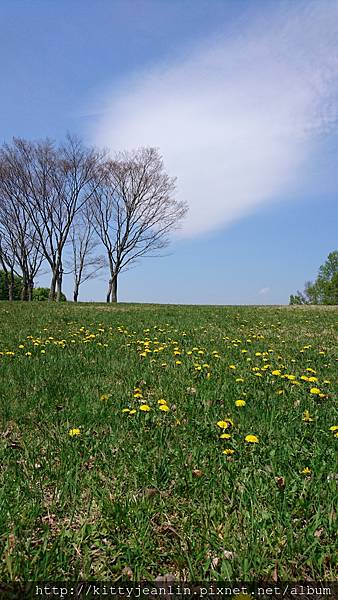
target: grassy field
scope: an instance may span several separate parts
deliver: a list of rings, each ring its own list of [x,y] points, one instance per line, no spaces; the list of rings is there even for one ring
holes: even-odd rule
[[[152,305],[29,304],[0,303],[0,415],[0,488],[1,580],[96,579],[152,579],[167,572],[182,580],[266,580],[335,579],[337,472],[338,310],[317,308],[156,306]]]

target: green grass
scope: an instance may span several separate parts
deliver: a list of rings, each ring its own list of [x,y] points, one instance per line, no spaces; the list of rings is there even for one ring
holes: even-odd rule
[[[197,307],[142,305],[53,305],[0,303],[0,416],[0,538],[2,554],[0,580],[117,579],[128,577],[150,580],[165,572],[186,580],[271,579],[277,575],[283,580],[334,578],[335,565],[337,477],[337,437],[330,427],[337,424],[337,309],[246,307]],[[216,423],[230,417],[234,424],[223,431]],[[260,443],[252,445],[244,440],[247,434],[257,435]],[[158,399],[166,399],[169,411],[159,409]],[[69,436],[71,428],[80,428],[80,436]],[[232,434],[229,440],[219,438],[222,431]],[[304,410],[308,410],[312,421],[303,421]],[[141,388],[142,398],[134,397],[134,388]],[[247,402],[242,408],[234,404],[239,398]],[[140,404],[149,404],[149,412],[140,411]],[[318,381],[307,381],[300,377],[316,377]],[[134,414],[121,411],[126,408],[137,410]],[[322,395],[310,392],[315,386]],[[223,454],[225,447],[235,452]]]

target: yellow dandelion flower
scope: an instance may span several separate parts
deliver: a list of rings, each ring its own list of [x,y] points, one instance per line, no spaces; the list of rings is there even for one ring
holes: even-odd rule
[[[310,390],[310,393],[315,395],[319,395],[321,392],[318,388],[314,387],[313,386]]]
[[[177,365],[181,365],[182,363],[182,361],[178,360],[176,360],[175,363]]]
[[[338,431],[338,425],[334,425],[330,427],[329,430],[332,431]]]
[[[169,406],[165,404],[161,404],[159,407],[160,410],[164,412],[168,412],[169,410]]]
[[[130,412],[130,409],[128,408],[123,408],[122,411],[122,413]]]
[[[238,407],[242,407],[246,405],[246,404],[245,400],[237,400],[236,399],[235,404]]]
[[[245,437],[245,441],[249,443],[259,443],[259,438],[255,435],[250,434]]]
[[[159,405],[160,404],[163,405],[167,404],[166,400],[162,398],[157,401]]]
[[[307,475],[311,473],[311,469],[309,467],[305,467],[301,472],[303,474]]]
[[[79,436],[80,434],[81,433],[79,428],[73,428],[69,430],[69,435],[70,437]]]
[[[220,439],[229,439],[231,438],[231,434],[225,433],[224,433],[220,435]]]
[[[237,369],[236,368],[236,366],[232,364],[228,366],[230,367],[229,368],[233,370]]]
[[[129,411],[129,415],[133,415],[134,414],[137,412],[136,409],[133,409]]]
[[[309,411],[307,410],[305,410],[303,414],[302,420],[306,422],[312,422],[314,420],[310,415]]]
[[[273,370],[272,373],[272,375],[277,376],[278,376],[282,373],[281,372],[280,370]]]
[[[140,410],[144,412],[149,412],[151,410],[149,405],[145,404],[143,404],[140,406]]]
[[[219,421],[218,420],[217,424],[220,428],[224,429],[228,428],[229,424],[229,422],[227,421],[221,421],[223,420]]]
[[[141,392],[137,392],[133,394],[133,397],[136,398],[143,398],[143,394]]]
[[[105,401],[109,399],[110,395],[106,394],[103,394],[100,396],[100,400]]]
[[[227,448],[223,450],[223,454],[227,455],[231,455],[234,454],[235,451],[233,449]]]

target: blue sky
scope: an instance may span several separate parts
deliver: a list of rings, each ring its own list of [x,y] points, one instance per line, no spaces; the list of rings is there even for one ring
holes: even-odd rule
[[[174,236],[164,258],[146,259],[120,277],[119,301],[222,304],[283,304],[307,279],[312,279],[330,251],[338,248],[338,5],[335,1],[307,2],[187,0],[183,1],[45,0],[2,0],[0,8],[2,73],[0,108],[1,139],[6,142],[13,136],[61,139],[67,131],[80,134],[87,142],[120,150],[145,145],[159,146],[169,173],[178,177],[177,195],[188,202],[190,209],[182,230]],[[107,273],[98,280],[86,283],[80,293],[81,300],[104,300]],[[65,293],[71,298],[71,277],[65,281]],[[49,274],[39,277],[39,284],[48,285]]]

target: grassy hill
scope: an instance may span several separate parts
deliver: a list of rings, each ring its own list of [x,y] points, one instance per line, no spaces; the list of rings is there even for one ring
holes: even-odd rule
[[[337,352],[338,310],[321,308],[244,307],[66,304],[0,303],[0,480],[1,580],[120,579],[152,579],[167,572],[182,580],[319,579],[334,580],[337,480],[337,424],[338,357]]]

